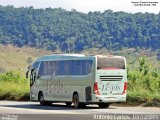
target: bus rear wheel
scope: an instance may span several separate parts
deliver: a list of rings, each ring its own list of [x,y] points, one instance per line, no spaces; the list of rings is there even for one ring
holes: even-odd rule
[[[97,105],[101,108],[108,108],[110,105],[110,103],[100,103]]]
[[[76,94],[74,94],[73,97],[73,102],[74,108],[78,108],[80,104],[79,103],[79,96]]]

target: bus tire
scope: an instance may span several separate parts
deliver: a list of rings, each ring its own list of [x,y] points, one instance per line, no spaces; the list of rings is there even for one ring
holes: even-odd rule
[[[41,93],[43,92],[39,93],[39,98],[38,96],[40,104],[40,105],[44,106],[53,104],[50,102],[46,102],[44,99],[43,93]]]
[[[74,94],[73,97],[73,102],[74,108],[79,108],[80,103],[79,102],[79,98],[78,94]]]
[[[110,105],[110,103],[100,103],[98,104],[99,108],[108,108]]]

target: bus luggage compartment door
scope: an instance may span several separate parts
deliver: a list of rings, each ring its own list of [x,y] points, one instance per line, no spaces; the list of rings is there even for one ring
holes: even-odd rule
[[[85,88],[86,97],[86,101],[91,101],[92,99],[91,87],[89,86]]]

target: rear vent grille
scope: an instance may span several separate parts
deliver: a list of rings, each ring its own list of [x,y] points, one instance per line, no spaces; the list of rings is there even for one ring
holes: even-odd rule
[[[123,78],[123,76],[100,76],[100,80],[103,81],[121,81]]]

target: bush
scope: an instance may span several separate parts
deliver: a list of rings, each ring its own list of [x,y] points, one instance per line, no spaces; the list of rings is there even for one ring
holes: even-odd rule
[[[160,71],[152,69],[152,67],[146,62],[148,61],[143,58],[142,58],[139,60],[140,64],[137,69],[137,70],[128,71],[128,92],[127,101],[130,102],[136,102],[150,104],[152,103],[152,105],[160,104],[160,96],[159,98],[160,88]],[[153,102],[156,101],[156,103]],[[159,103],[157,103],[158,101]]]
[[[28,80],[23,76],[21,75],[20,71],[12,71],[5,73],[1,73],[0,76],[0,99],[15,100],[29,100],[29,80]]]
[[[4,73],[0,73],[0,81],[11,82],[23,82],[28,80],[22,75],[21,75],[20,71],[11,71]]]

